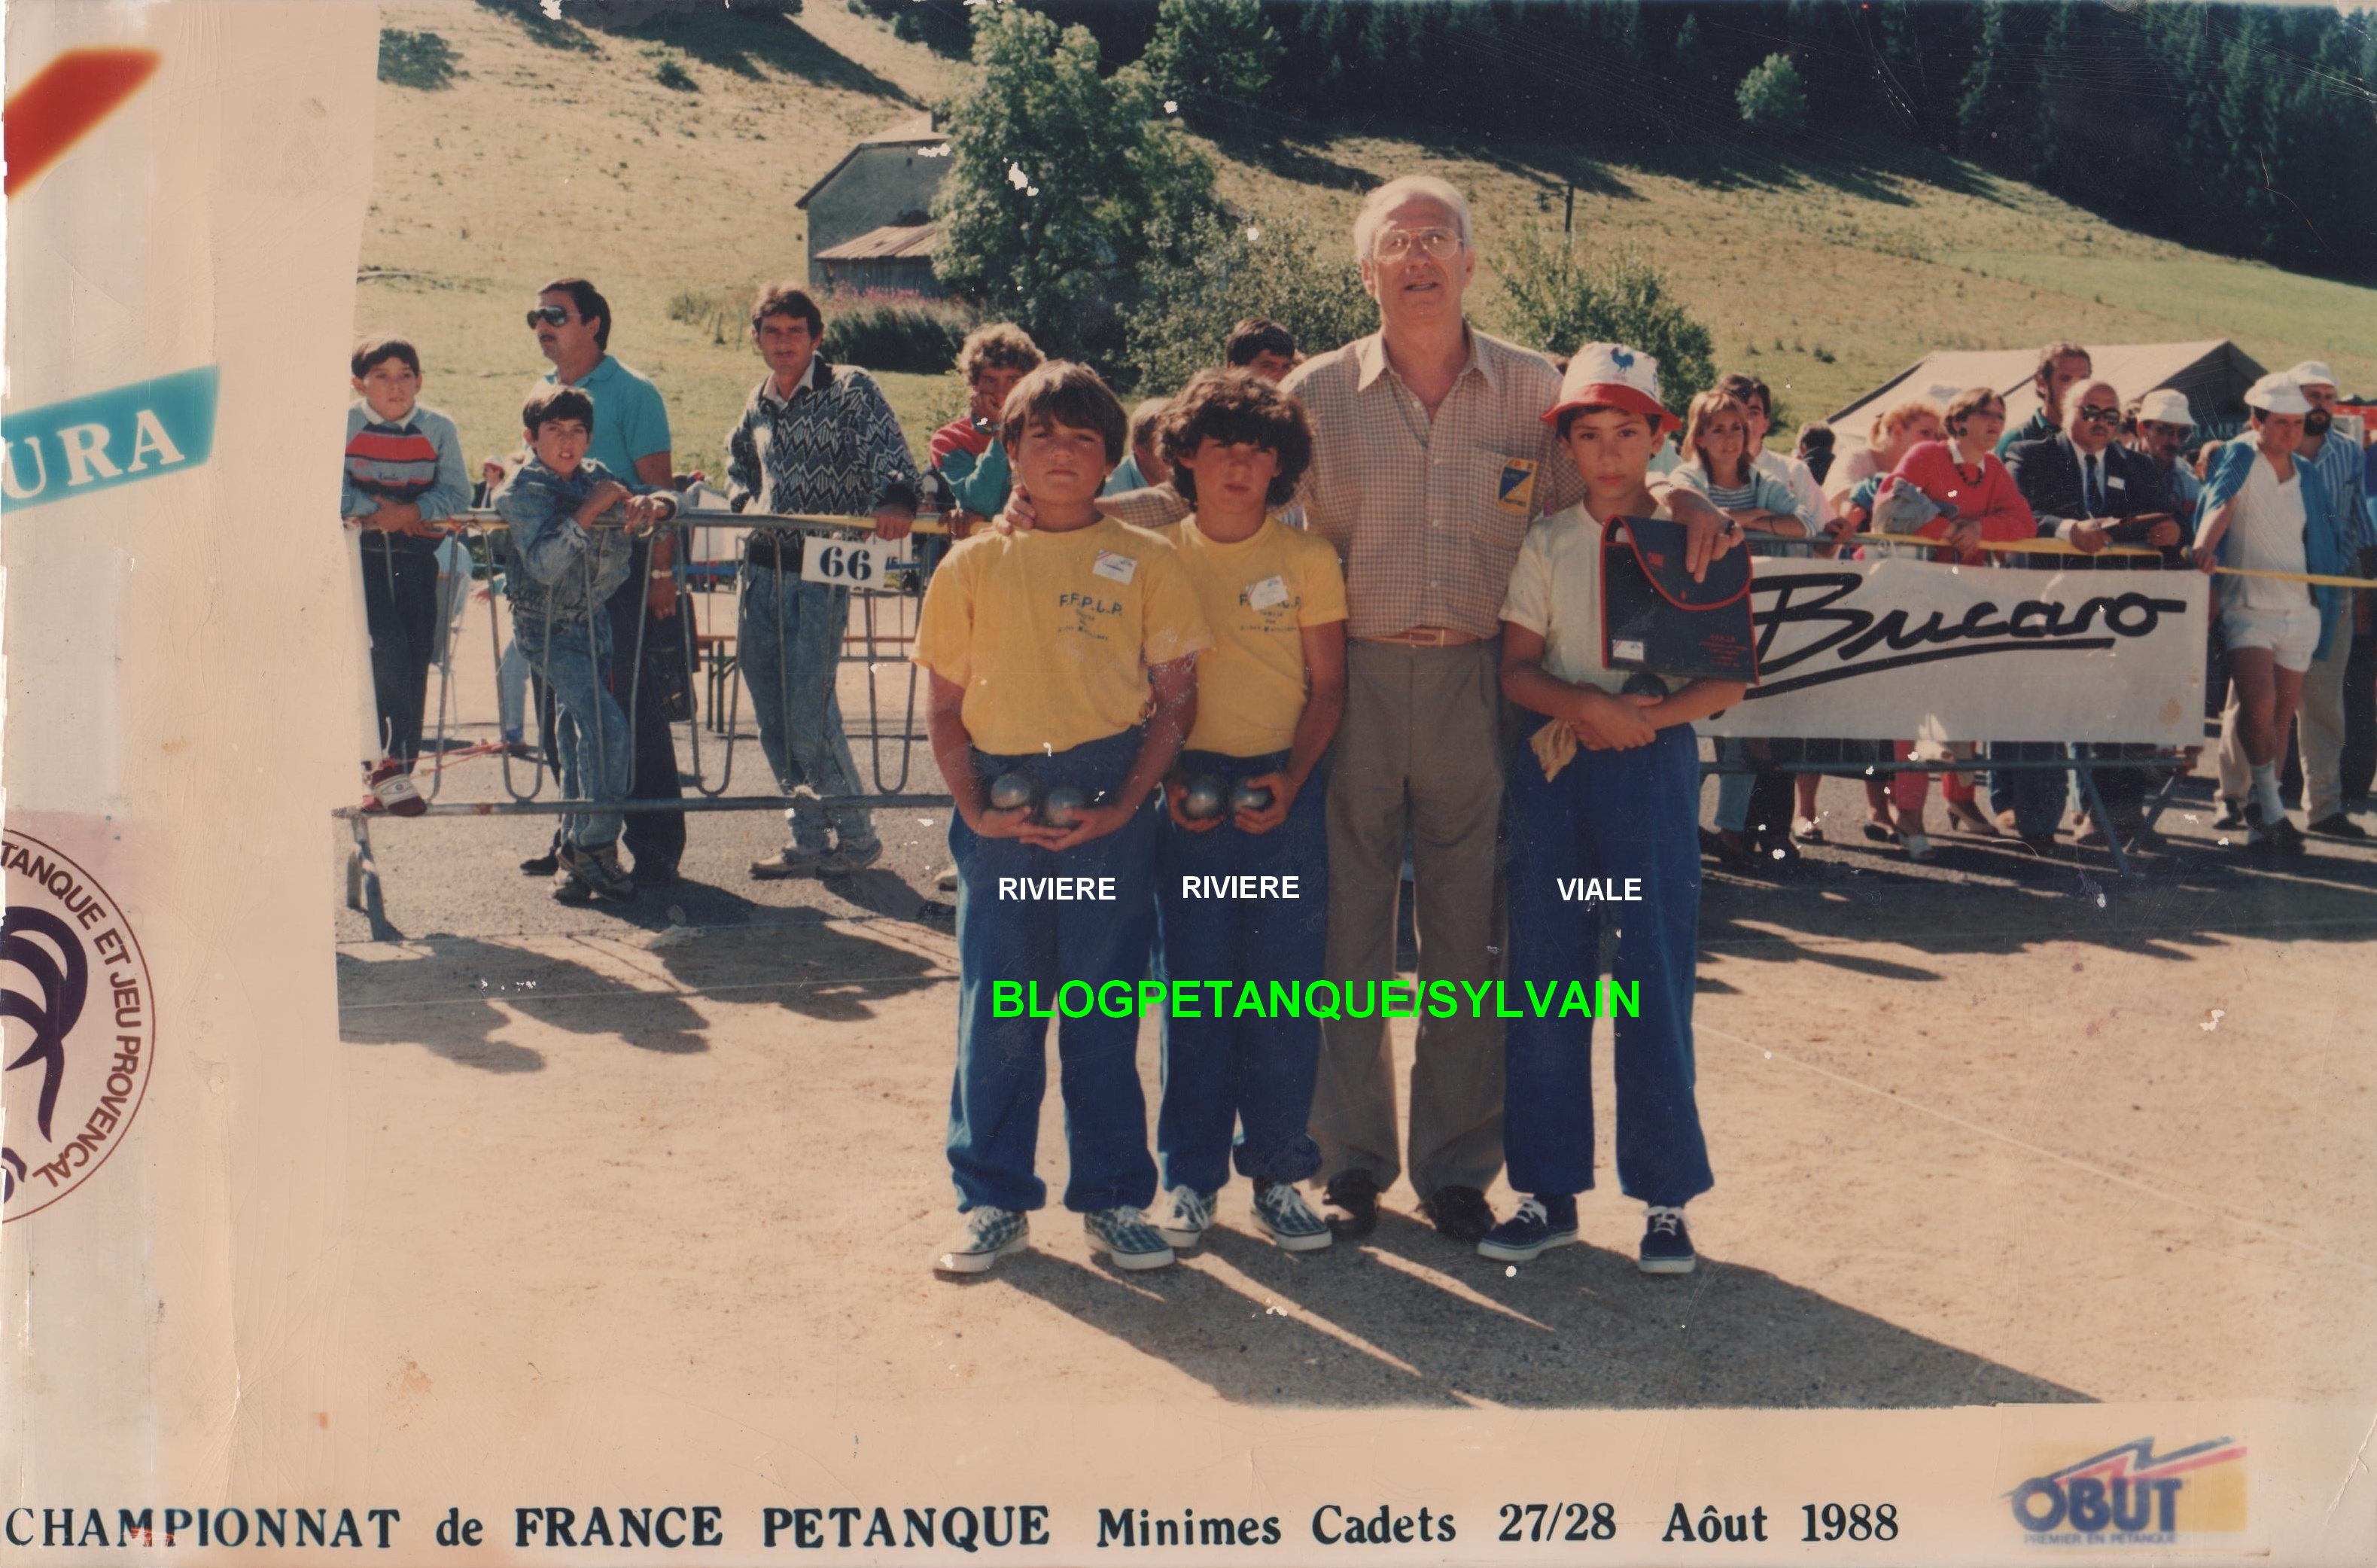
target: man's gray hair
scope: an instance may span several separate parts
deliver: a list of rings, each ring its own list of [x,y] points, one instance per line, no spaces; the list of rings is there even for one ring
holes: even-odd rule
[[[2060,412],[2063,421],[2062,428],[2068,432],[2071,428],[2071,420],[2077,408],[2083,393],[2101,387],[2114,393],[2113,402],[2116,407],[2121,406],[2121,400],[2117,387],[2108,378],[2092,375],[2084,377],[2066,389]]]
[[[1431,201],[1444,208],[1451,216],[1463,249],[1472,248],[1473,233],[1470,208],[1463,194],[1450,183],[1434,175],[1414,174],[1394,179],[1370,192],[1361,206],[1353,229],[1353,246],[1356,264],[1370,259],[1377,235],[1395,208],[1415,197]]]

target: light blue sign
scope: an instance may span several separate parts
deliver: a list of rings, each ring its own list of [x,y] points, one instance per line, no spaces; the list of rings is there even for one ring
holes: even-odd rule
[[[215,426],[219,371],[209,365],[30,410],[11,412],[0,419],[0,443],[5,443],[5,462],[0,464],[0,487],[9,509],[30,507],[203,465],[210,456]]]

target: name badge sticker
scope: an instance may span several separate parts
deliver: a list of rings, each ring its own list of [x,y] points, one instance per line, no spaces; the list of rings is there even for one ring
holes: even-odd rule
[[[1611,644],[1611,653],[1613,657],[1640,661],[1645,656],[1644,644],[1640,640],[1615,639]]]
[[[1134,578],[1137,565],[1135,558],[1108,551],[1099,551],[1091,569],[1094,575],[1125,584],[1130,583]]]
[[[1289,592],[1282,575],[1274,575],[1260,581],[1248,584],[1245,591],[1248,604],[1254,609],[1262,610],[1285,604],[1289,599]]]
[[[2114,489],[2126,490],[2126,480],[2120,475],[2107,475],[2106,483],[2108,489]]]
[[[1524,516],[1532,511],[1533,489],[1536,474],[1536,464],[1533,460],[1509,459],[1503,465],[1497,485],[1497,504],[1503,511]]]

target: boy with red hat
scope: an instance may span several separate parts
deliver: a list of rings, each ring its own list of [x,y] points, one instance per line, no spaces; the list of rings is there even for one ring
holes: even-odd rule
[[[1534,522],[1523,545],[1502,611],[1500,688],[1510,701],[1541,718],[1510,768],[1509,983],[1557,997],[1579,981],[1592,996],[1600,949],[1601,902],[1572,895],[1596,887],[1629,904],[1611,976],[1620,989],[1639,987],[1640,1012],[1616,1021],[1617,1163],[1622,1190],[1650,1206],[1638,1264],[1645,1273],[1688,1274],[1696,1263],[1682,1207],[1713,1183],[1694,1098],[1691,1023],[1700,886],[1698,743],[1690,724],[1741,700],[1742,683],[1695,678],[1664,696],[1630,690],[1605,659],[1600,575],[1604,522],[1616,517],[1669,518],[1648,484],[1650,460],[1677,421],[1659,401],[1655,359],[1620,345],[1588,343],[1570,361],[1558,403],[1546,413],[1585,486],[1583,502]],[[1590,1056],[1593,1023],[1588,1011],[1529,1006],[1506,1033],[1505,1154],[1511,1187],[1530,1196],[1478,1244],[1485,1257],[1521,1262],[1577,1239],[1576,1194],[1594,1185]],[[1740,541],[1739,524],[1718,543],[1718,554]]]

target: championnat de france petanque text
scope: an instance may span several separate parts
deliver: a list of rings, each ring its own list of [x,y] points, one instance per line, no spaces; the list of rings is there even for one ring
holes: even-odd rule
[[[1434,1506],[1350,1500],[1324,1502],[1297,1519],[1130,1503],[1064,1512],[1045,1503],[772,1505],[747,1514],[718,1505],[519,1505],[484,1520],[453,1506],[409,1529],[396,1507],[15,1507],[0,1520],[0,1534],[16,1546],[62,1550],[189,1549],[395,1550],[618,1549],[710,1550],[757,1545],[764,1550],[859,1551],[954,1549],[962,1552],[1089,1544],[1097,1550],[1181,1547],[1272,1548],[1304,1540],[1326,1547],[1402,1546],[1469,1541],[1607,1543],[1624,1534],[1641,1541],[1656,1526],[1649,1520],[1620,1520],[1608,1501],[1544,1499],[1500,1503],[1482,1530],[1472,1516]],[[1763,1541],[1794,1510],[1758,1505],[1728,1511],[1677,1501],[1663,1516],[1663,1541],[1714,1544]],[[1808,1540],[1848,1538],[1888,1541],[1900,1533],[1895,1509],[1889,1505],[1803,1503]],[[1819,1523],[1851,1521],[1820,1537]]]

